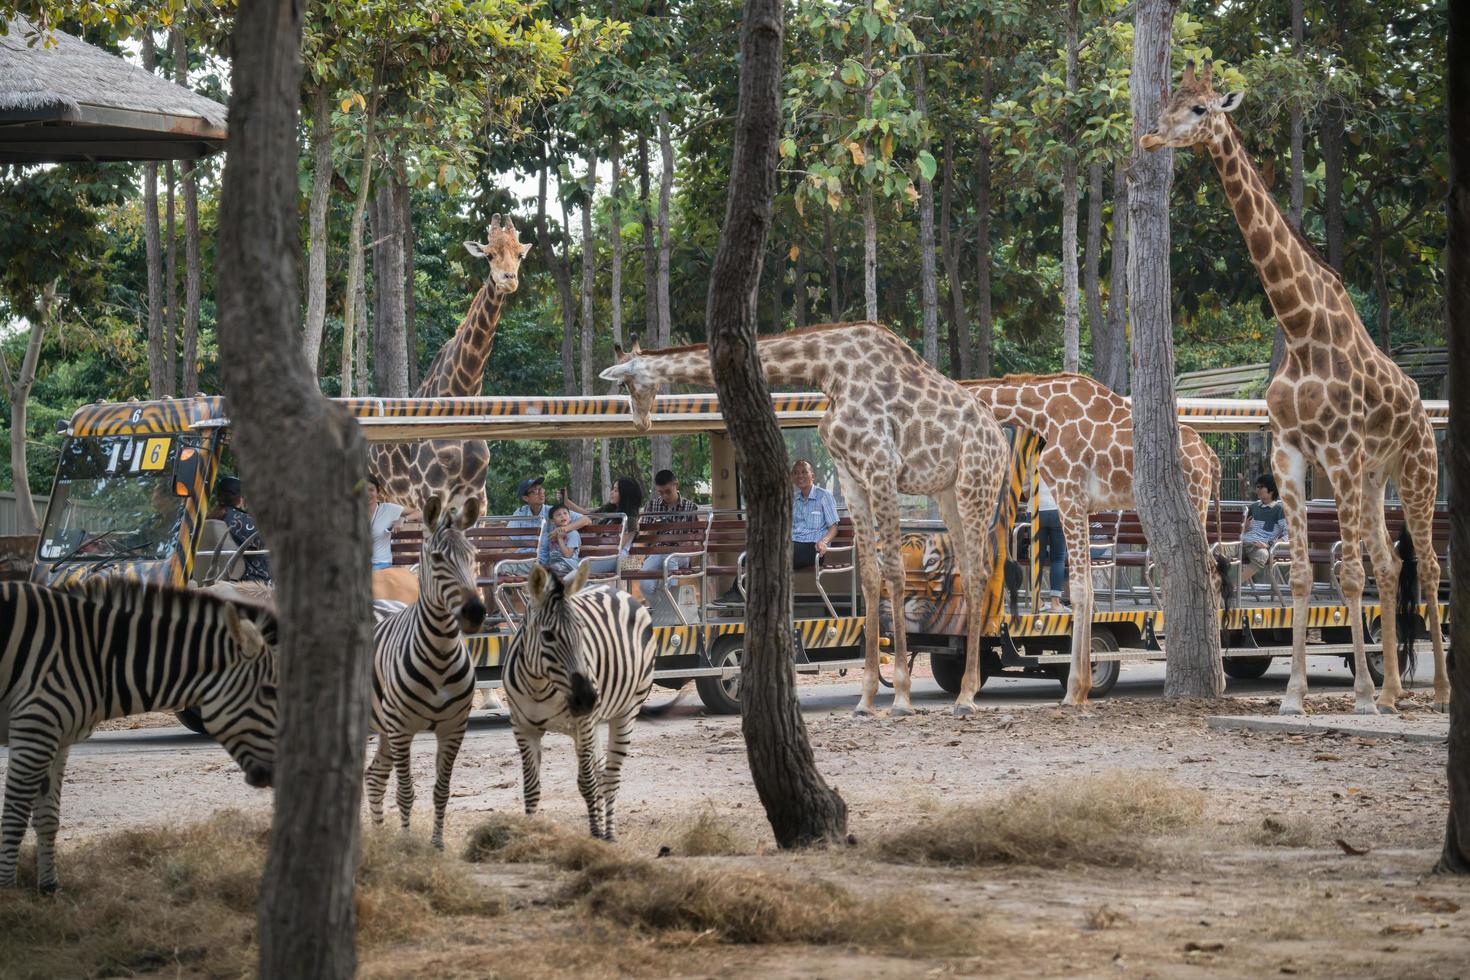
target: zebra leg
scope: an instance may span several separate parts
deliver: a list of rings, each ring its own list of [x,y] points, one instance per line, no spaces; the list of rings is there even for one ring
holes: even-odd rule
[[[31,741],[15,742],[15,725],[12,720],[10,749],[3,812],[0,816],[0,887],[14,887],[16,883],[16,872],[21,841],[30,822],[33,807],[42,791],[57,750],[54,744],[37,744]]]
[[[605,813],[604,838],[610,842],[614,840],[614,808],[620,785],[622,763],[627,753],[636,716],[635,712],[612,720],[608,724],[609,737],[603,775],[603,790],[605,802]]]
[[[574,736],[578,767],[578,787],[588,809],[590,832],[595,839],[603,836],[603,813],[604,807],[602,751],[596,725],[587,719],[578,723]]]
[[[383,804],[386,788],[386,784],[392,769],[392,758],[386,737],[380,735],[377,741],[376,752],[368,767],[365,781],[371,816],[374,824],[381,825],[384,819]]]
[[[453,768],[464,736],[464,727],[458,727],[454,730],[439,734],[436,758],[436,777],[433,797],[434,809],[434,820],[431,841],[435,849],[443,850],[443,830]]]
[[[523,770],[523,798],[525,813],[529,816],[534,816],[538,810],[540,798],[540,777],[542,738],[544,733],[529,727],[525,729],[518,728],[514,729],[514,736],[520,753]]]
[[[59,803],[64,773],[69,753],[69,747],[62,747],[56,754],[47,773],[47,784],[35,804],[31,819],[37,840],[36,862],[38,886],[42,893],[51,893],[56,891],[59,885],[55,867],[55,841],[59,824]]]
[[[409,830],[411,814],[414,798],[413,778],[410,769],[410,756],[412,735],[400,733],[390,738],[390,749],[392,756],[392,762],[397,774],[397,790],[396,799],[400,814],[401,828],[406,834]]]

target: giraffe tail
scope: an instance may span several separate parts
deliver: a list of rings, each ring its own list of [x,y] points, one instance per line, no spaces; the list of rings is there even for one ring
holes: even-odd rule
[[[1402,562],[1399,574],[1396,616],[1397,631],[1399,639],[1399,662],[1402,676],[1407,679],[1412,678],[1415,662],[1415,637],[1417,633],[1417,598],[1419,590],[1419,578],[1416,552],[1407,522],[1398,537],[1396,548]]]

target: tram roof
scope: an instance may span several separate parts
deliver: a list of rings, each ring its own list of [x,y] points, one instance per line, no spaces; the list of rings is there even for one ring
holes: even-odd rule
[[[649,430],[637,430],[626,395],[546,397],[498,396],[437,398],[352,398],[335,400],[359,421],[368,442],[390,443],[431,439],[478,439],[495,440],[621,437],[725,431],[724,423],[715,394],[659,395]],[[200,396],[192,398],[88,404],[74,412],[66,431],[76,436],[181,431],[229,426],[229,419],[222,396]],[[1204,398],[1178,400],[1179,419],[1201,432],[1264,431],[1270,426],[1264,400]],[[772,403],[782,428],[814,428],[829,406],[825,394],[809,393],[774,393]],[[1424,402],[1432,427],[1444,428],[1449,420],[1447,401]]]

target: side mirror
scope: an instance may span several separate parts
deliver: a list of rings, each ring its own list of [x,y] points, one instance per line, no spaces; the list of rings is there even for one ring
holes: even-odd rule
[[[173,494],[177,497],[185,498],[191,495],[193,486],[198,482],[202,455],[197,447],[183,446],[179,451],[173,469],[172,479],[173,483]]]

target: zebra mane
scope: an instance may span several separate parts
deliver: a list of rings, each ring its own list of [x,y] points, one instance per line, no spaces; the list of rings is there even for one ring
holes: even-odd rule
[[[117,576],[88,578],[83,585],[86,598],[94,603],[132,613],[143,612],[162,618],[183,618],[192,612],[212,607],[216,612],[215,622],[224,622],[223,607],[232,605],[242,618],[251,620],[259,627],[267,642],[273,645],[276,641],[277,625],[275,616],[268,610],[256,605],[237,603],[211,593],[128,579]]]

